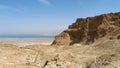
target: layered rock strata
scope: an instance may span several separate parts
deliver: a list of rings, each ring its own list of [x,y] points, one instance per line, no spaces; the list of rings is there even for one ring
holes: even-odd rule
[[[53,45],[71,45],[76,43],[80,44],[78,43],[85,44],[90,44],[94,42],[100,38],[104,37],[105,36],[116,29],[116,28],[120,28],[120,12],[116,13],[112,13],[99,15],[94,17],[80,18],[77,19],[76,22],[69,26],[67,30],[64,31],[55,37],[55,39],[52,44]]]

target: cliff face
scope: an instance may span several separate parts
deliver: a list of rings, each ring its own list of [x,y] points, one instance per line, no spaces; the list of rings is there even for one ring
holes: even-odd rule
[[[93,17],[84,18],[80,18],[76,20],[76,22],[69,26],[67,30],[63,31],[63,32],[56,36],[54,42],[51,44],[56,45],[71,45],[77,43],[86,44],[90,44],[94,42],[98,39],[103,37],[115,30],[116,28],[120,28],[120,11],[119,13],[115,13],[105,14]]]

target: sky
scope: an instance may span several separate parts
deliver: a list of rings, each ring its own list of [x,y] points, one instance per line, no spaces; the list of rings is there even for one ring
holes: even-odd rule
[[[120,0],[0,0],[0,34],[30,34],[47,35],[55,35],[66,29],[67,29],[68,26],[75,22],[77,18],[85,18],[91,16],[93,16],[101,14],[115,12],[119,12],[120,10]]]

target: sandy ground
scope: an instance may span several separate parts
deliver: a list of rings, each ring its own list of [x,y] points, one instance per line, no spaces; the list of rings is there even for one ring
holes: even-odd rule
[[[61,46],[39,45],[35,45],[19,47],[19,46],[7,44],[0,44],[0,68],[120,68],[120,40],[118,40],[100,39],[103,41],[99,41],[93,44],[94,45],[87,46],[89,45],[84,46],[80,46],[76,45],[72,46]]]
[[[11,44],[23,46],[30,45],[36,45],[34,44],[39,45],[37,44],[42,45],[49,45],[53,42],[53,38],[0,38],[0,43],[3,44]]]

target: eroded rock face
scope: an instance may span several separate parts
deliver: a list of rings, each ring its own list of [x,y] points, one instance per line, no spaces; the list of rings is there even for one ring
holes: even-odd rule
[[[58,35],[55,37],[55,42],[54,40],[53,44],[60,45],[70,44],[71,42],[70,35],[68,33],[64,32],[62,32],[62,33]]]
[[[67,30],[63,31],[63,32],[56,36],[54,42],[53,41],[52,45],[71,45],[77,43],[86,44],[90,44],[96,41],[96,40],[105,36],[111,32],[115,29],[120,27],[120,12],[116,13],[105,14],[93,17],[84,18],[80,18],[76,20],[76,22],[69,26]]]

